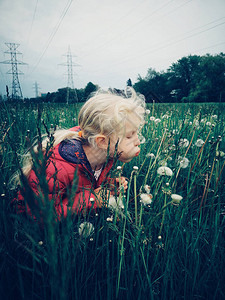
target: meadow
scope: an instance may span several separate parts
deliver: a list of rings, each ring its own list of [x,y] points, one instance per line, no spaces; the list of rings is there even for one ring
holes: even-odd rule
[[[3,299],[75,299],[108,299],[162,299],[166,300],[170,299],[225,299],[225,136],[225,103],[191,104],[148,104],[144,125],[140,133],[141,154],[125,166],[118,162],[112,172],[112,176],[124,176],[128,178],[128,189],[126,193],[121,192],[116,202],[104,207],[99,211],[83,216],[69,217],[61,222],[56,222],[50,204],[45,204],[44,225],[40,227],[37,223],[14,213],[11,201],[16,192],[10,185],[10,178],[21,165],[22,155],[36,137],[47,132],[50,140],[55,129],[60,128],[69,128],[77,125],[77,114],[80,105],[50,104],[16,104],[0,103],[0,195],[0,294]],[[43,190],[47,187],[43,179]]]

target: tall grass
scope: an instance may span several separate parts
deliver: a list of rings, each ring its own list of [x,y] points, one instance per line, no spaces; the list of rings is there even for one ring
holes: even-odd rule
[[[1,235],[0,248],[1,268],[0,292],[4,299],[167,299],[225,299],[224,281],[225,255],[225,179],[224,104],[205,104],[181,105],[161,104],[149,105],[149,112],[146,116],[146,123],[142,129],[141,154],[130,163],[122,166],[122,171],[113,170],[112,175],[117,176],[121,173],[128,178],[129,183],[127,193],[121,195],[124,207],[115,209],[104,207],[97,212],[91,211],[85,216],[69,216],[61,222],[57,222],[51,204],[45,201],[48,192],[45,179],[41,176],[43,195],[39,205],[43,205],[42,226],[31,219],[15,214],[10,203],[15,194],[8,184],[13,173],[19,168],[21,155],[29,146],[27,141],[31,141],[40,134],[57,127],[67,128],[77,125],[75,112],[80,109],[74,106],[46,105],[39,106],[19,104],[15,105],[1,104],[0,184],[1,202],[0,213]],[[160,175],[158,170],[160,166],[167,166],[172,172],[168,175]],[[177,194],[183,197],[181,201],[172,199],[170,194]],[[33,195],[28,193],[25,200],[31,203]],[[149,203],[140,202],[144,197],[149,199]],[[77,183],[75,175],[74,190]],[[80,225],[84,227],[82,233]]]

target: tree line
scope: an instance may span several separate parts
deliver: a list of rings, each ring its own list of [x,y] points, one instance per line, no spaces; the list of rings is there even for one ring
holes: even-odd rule
[[[128,78],[127,85],[132,85],[136,91],[144,95],[147,102],[185,102],[225,102],[225,53],[219,53],[221,54],[213,55],[207,54],[202,56],[196,55],[190,55],[182,58],[173,64],[165,71],[157,72],[154,68],[149,68],[145,77],[138,75],[137,80],[133,85],[130,78],[129,80]],[[92,92],[96,91],[100,87],[90,81],[85,88],[81,89],[61,88],[57,91],[52,93],[48,93],[41,97],[37,98],[25,99],[25,101],[40,102],[60,103],[64,102],[67,103],[84,102]]]

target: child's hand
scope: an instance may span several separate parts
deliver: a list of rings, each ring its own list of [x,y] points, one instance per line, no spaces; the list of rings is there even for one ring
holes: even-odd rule
[[[108,202],[108,200],[110,196],[110,191],[105,189],[104,188],[104,192],[103,194],[103,189],[100,187],[94,190],[96,197],[95,196],[96,200],[96,204],[98,208],[101,208],[103,205],[103,203],[106,202],[106,198]],[[104,200],[105,198],[105,201]]]
[[[116,178],[117,192],[118,195],[119,193],[122,189],[124,189],[124,193],[127,189],[128,187],[128,182],[125,177],[120,176],[122,177],[118,178]]]

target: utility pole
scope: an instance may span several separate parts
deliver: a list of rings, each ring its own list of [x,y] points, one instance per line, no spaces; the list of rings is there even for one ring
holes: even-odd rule
[[[69,93],[70,89],[74,89],[75,96],[76,100],[75,98],[76,103],[78,99],[77,98],[76,90],[74,88],[73,75],[73,66],[80,66],[80,65],[73,63],[72,57],[74,57],[75,56],[71,54],[70,46],[69,45],[67,54],[65,55],[64,56],[68,57],[67,58],[66,62],[59,65],[67,66],[67,91],[66,102],[68,105],[69,101]]]
[[[7,64],[11,64],[11,72],[10,70],[6,73],[8,74],[12,74],[12,93],[11,98],[14,99],[23,99],[23,97],[18,75],[20,74],[24,74],[20,71],[19,71],[17,66],[20,65],[27,65],[27,64],[17,60],[17,55],[22,53],[17,51],[17,49],[19,46],[19,44],[11,43],[5,43],[6,45],[9,49],[3,53],[10,54],[11,56],[11,60],[8,60],[1,62],[0,63]]]

